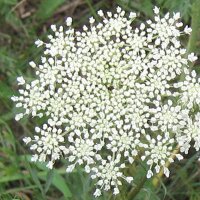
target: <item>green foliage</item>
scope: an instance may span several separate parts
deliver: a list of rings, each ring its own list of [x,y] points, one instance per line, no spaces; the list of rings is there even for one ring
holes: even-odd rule
[[[187,22],[189,22],[191,11],[192,0],[178,0],[174,1],[168,0],[167,1],[163,0],[157,0],[159,5],[168,10],[174,12],[174,11],[179,12],[180,12],[183,17],[183,19]]]
[[[61,5],[66,1],[64,0],[42,0],[40,4],[37,12],[36,13],[36,17],[39,19],[45,20],[47,19],[54,14],[54,11]]]
[[[97,18],[95,14],[98,9],[112,10],[118,5],[128,11],[135,11],[141,13],[140,18],[152,17],[152,9],[155,5],[160,6],[163,13],[169,10],[170,12],[179,11],[187,24],[191,22],[191,10],[192,0],[114,0],[110,1],[102,0],[69,1],[63,0],[40,0],[28,1],[6,0],[0,0],[0,102],[0,200],[27,200],[31,199],[38,200],[49,200],[53,199],[62,200],[91,200],[95,199],[92,195],[95,186],[89,176],[85,174],[81,168],[78,169],[71,174],[66,174],[65,169],[58,166],[55,170],[48,170],[44,165],[31,163],[29,152],[24,147],[21,140],[24,135],[32,135],[34,124],[31,120],[24,120],[16,123],[13,119],[16,111],[9,98],[16,93],[16,77],[22,74],[30,80],[34,75],[32,71],[28,66],[28,62],[33,59],[37,61],[40,60],[40,51],[33,46],[34,41],[38,38],[46,38],[48,26],[53,23],[64,24],[65,16],[72,15],[75,19],[75,26],[78,27],[86,22],[86,19],[91,15]],[[171,165],[172,177],[168,179],[163,178],[158,188],[154,187],[151,180],[147,181],[142,188],[141,192],[134,198],[137,200],[200,200],[200,178],[199,164],[195,161],[196,155],[178,164]],[[110,193],[103,194],[98,200],[127,200],[126,197],[130,190],[138,185],[141,179],[145,176],[146,168],[141,162],[142,167],[132,166],[127,173],[134,175],[134,182],[132,186],[124,183],[119,197],[115,197]],[[39,119],[36,123],[43,123]],[[191,151],[189,155],[194,155]],[[59,9],[63,10],[58,12]]]
[[[117,0],[117,3],[121,5],[120,6],[124,7],[129,10],[136,10],[145,14],[145,16],[150,16],[150,18],[153,14],[152,10],[155,5],[161,8],[161,11],[166,12],[166,11],[173,12],[180,12],[182,16],[186,23],[190,23],[189,22],[191,15],[191,6],[193,1],[191,0],[149,0],[133,0],[135,1],[129,0]]]
[[[2,82],[0,82],[0,97],[6,99],[10,99],[13,95],[14,91],[6,84]]]

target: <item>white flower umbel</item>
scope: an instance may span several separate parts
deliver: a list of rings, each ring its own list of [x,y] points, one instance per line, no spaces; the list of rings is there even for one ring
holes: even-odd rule
[[[67,168],[67,172],[71,172],[74,168],[76,164],[77,164],[81,165],[85,163],[85,166],[86,172],[90,172],[90,165],[95,163],[94,159],[96,156],[97,151],[101,150],[102,146],[101,142],[100,142],[94,141],[95,137],[91,138],[90,137],[90,136],[87,129],[85,129],[81,131],[76,129],[74,132],[71,132],[68,137],[68,142],[69,140],[70,145],[67,149],[69,150],[69,158],[68,156],[69,162],[73,162],[73,164],[68,166]]]
[[[186,124],[188,116],[188,110],[184,110],[180,107],[182,106],[175,106],[175,108],[172,104],[174,103],[170,100],[167,100],[169,101],[165,104],[159,107],[158,105],[156,108],[157,109],[152,109],[152,112],[154,115],[150,120],[153,125],[151,127],[152,131],[159,130],[159,129],[163,131],[163,132],[167,131],[171,131],[176,132],[180,129],[184,127]]]
[[[130,129],[130,125],[125,125],[122,130],[113,129],[112,128],[111,133],[108,137],[109,141],[107,145],[107,148],[112,150],[111,151],[114,153],[116,153],[116,152],[121,154],[123,153],[125,157],[127,157],[129,162],[132,163],[133,163],[134,159],[134,157],[138,155],[138,148],[140,141],[140,134],[135,134],[131,131],[128,129]]]
[[[64,146],[65,144],[64,138],[62,135],[62,130],[55,127],[50,127],[46,125],[48,124],[44,124],[42,130],[38,127],[35,128],[36,133],[40,134],[39,135],[35,135],[33,139],[32,140],[29,136],[23,139],[26,144],[31,143],[30,149],[35,151],[35,153],[32,158],[32,161],[37,161],[43,162],[48,161],[47,166],[48,168],[52,169],[55,162],[55,160],[57,160],[64,155],[68,153],[69,150]]]
[[[37,116],[42,117],[43,115],[43,113],[41,111],[46,109],[46,101],[49,97],[49,91],[47,90],[39,84],[39,80],[34,80],[29,84],[25,84],[25,89],[20,89],[19,92],[22,95],[18,97],[17,96],[13,96],[12,99],[14,102],[18,102],[16,103],[16,107],[23,108],[25,112],[17,114],[15,118],[17,121],[21,119],[25,115],[31,114],[33,117]],[[23,84],[25,83],[23,80]]]
[[[199,105],[200,103],[200,78],[197,78],[197,75],[195,71],[193,71],[189,74],[186,74],[185,80],[182,82],[176,83],[175,86],[176,88],[180,88],[181,89],[180,98],[181,103],[186,107],[189,107],[187,108],[192,109],[194,105]]]
[[[190,67],[197,58],[193,52],[187,56],[186,51],[181,45],[179,36],[191,33],[191,28],[187,26],[184,28],[180,20],[180,13],[168,14],[161,16],[159,8],[155,7],[154,12],[154,20],[148,20],[135,28],[134,21],[137,15],[133,13],[127,14],[119,6],[115,13],[99,11],[97,13],[102,20],[97,23],[93,17],[89,18],[88,25],[77,31],[72,28],[72,18],[66,18],[66,27],[62,26],[51,25],[52,34],[48,35],[48,41],[44,42],[40,40],[35,41],[36,46],[45,49],[40,62],[29,61],[30,66],[36,71],[35,80],[29,81],[21,76],[17,78],[20,94],[12,98],[20,112],[16,116],[16,121],[27,115],[43,118],[45,124],[42,129],[36,127],[36,132],[33,138],[28,137],[24,138],[24,142],[31,145],[31,150],[36,153],[31,157],[33,161],[47,162],[47,166],[51,169],[57,160],[65,159],[68,164],[66,172],[71,172],[77,165],[81,165],[97,182],[97,188],[94,195],[99,196],[103,190],[112,189],[114,194],[119,193],[119,186],[124,178],[129,183],[133,178],[123,176],[123,168],[133,163],[139,154],[149,167],[147,178],[153,177],[154,171],[158,173],[163,167],[165,175],[169,177],[169,169],[165,164],[173,161],[174,156],[179,159],[183,158],[180,154],[173,155],[174,149],[179,144],[181,152],[187,153],[192,146],[199,152],[200,141],[199,136],[199,114],[195,115],[199,108],[200,98],[200,79],[194,71],[191,72]]]
[[[146,160],[148,166],[149,165],[150,166],[148,171],[147,174],[147,178],[149,178],[153,176],[153,172],[152,168],[155,168],[156,173],[159,173],[162,168],[164,169],[164,173],[168,178],[169,176],[169,170],[166,166],[166,163],[169,162],[171,163],[174,162],[173,156],[173,147],[175,140],[172,138],[170,138],[169,133],[166,132],[163,136],[163,138],[161,135],[157,135],[157,137],[156,139],[152,138],[151,137],[150,135],[146,135],[146,138],[148,142],[148,144],[144,144],[143,146],[145,150],[144,154],[141,158],[142,160]],[[176,156],[179,160],[183,158],[182,155],[176,153],[175,158]]]
[[[180,147],[180,151],[186,153],[187,155],[191,145],[192,140],[194,143],[194,147],[198,152],[200,149],[200,113],[197,113],[195,116],[194,120],[190,119],[188,119],[187,126],[187,128],[183,130],[183,132],[178,134],[177,136],[177,140]]]
[[[94,179],[98,179],[97,184],[96,182],[97,188],[94,194],[95,196],[96,197],[101,195],[101,191],[102,189],[107,191],[108,190],[113,189],[113,194],[115,195],[119,193],[118,185],[122,185],[122,184],[121,180],[124,179],[129,183],[134,179],[131,177],[125,177],[121,171],[120,170],[124,168],[125,168],[125,164],[121,164],[120,161],[120,155],[118,154],[116,158],[114,158],[110,156],[107,157],[107,160],[101,159],[100,158],[100,162],[99,166],[95,167],[94,167],[91,169],[92,173],[91,178]]]

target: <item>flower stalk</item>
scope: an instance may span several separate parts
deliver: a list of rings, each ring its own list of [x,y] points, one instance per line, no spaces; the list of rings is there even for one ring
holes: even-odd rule
[[[162,178],[164,174],[164,170],[163,169],[153,178],[152,182],[155,188],[158,187],[159,184],[161,179]],[[173,160],[178,152],[179,153],[180,148],[179,148],[178,144],[177,146],[174,150],[171,157],[172,157]],[[169,167],[171,163],[168,161],[165,166],[166,167],[168,168]]]

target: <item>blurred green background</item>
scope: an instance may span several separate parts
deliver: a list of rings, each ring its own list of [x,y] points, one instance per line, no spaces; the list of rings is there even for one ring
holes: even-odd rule
[[[30,119],[24,119],[18,122],[13,119],[17,111],[9,98],[17,93],[16,77],[22,75],[30,81],[34,77],[34,73],[28,65],[29,61],[33,60],[37,62],[40,58],[41,49],[37,49],[34,45],[34,41],[39,38],[45,40],[50,24],[64,24],[67,16],[72,16],[74,20],[74,26],[78,29],[85,23],[90,16],[94,16],[98,20],[96,13],[98,9],[107,10],[114,10],[118,5],[127,11],[134,11],[140,13],[139,22],[153,17],[152,9],[155,5],[160,7],[163,13],[169,11],[171,12],[180,11],[184,24],[190,24],[195,29],[193,34],[188,43],[188,38],[183,39],[183,45],[187,46],[189,51],[194,51],[198,54],[200,51],[200,0],[93,0],[0,0],[0,200],[63,200],[67,199],[76,200],[88,200],[95,199],[92,194],[94,191],[94,186],[89,177],[79,168],[71,174],[66,174],[62,163],[58,163],[55,169],[50,171],[40,164],[34,164],[30,162],[30,153],[23,143],[22,138],[26,135],[33,135],[34,124],[43,122]],[[171,176],[167,179],[163,178],[156,186],[152,184],[152,180],[148,180],[140,192],[135,199],[140,200],[200,200],[200,164],[196,160],[197,155],[191,151],[185,160],[170,166]],[[121,193],[118,197],[113,197],[112,193],[106,193],[98,199],[105,200],[126,200],[126,195],[140,180],[146,173],[145,168],[132,166],[127,173],[134,175],[134,182],[132,186],[125,184],[121,188]],[[194,67],[198,72],[199,63],[197,62]],[[142,162],[137,164],[142,166]]]

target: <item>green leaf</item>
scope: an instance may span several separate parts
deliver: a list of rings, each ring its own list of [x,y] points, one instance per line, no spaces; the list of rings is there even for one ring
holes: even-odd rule
[[[8,85],[2,82],[0,82],[0,97],[6,99],[10,99],[10,98],[13,94],[14,93],[10,87],[8,87]]]
[[[44,20],[48,18],[53,15],[54,11],[62,4],[66,1],[64,0],[43,0],[43,2],[42,0],[38,10],[36,14],[37,18]]]
[[[37,162],[39,163],[36,163],[36,166],[40,169],[46,172],[47,175],[45,176],[39,176],[40,179],[49,183],[46,183],[47,186],[46,187],[50,184],[54,185],[57,189],[61,191],[64,196],[65,197],[67,198],[72,196],[71,192],[67,184],[65,179],[59,174],[61,173],[65,173],[65,169],[63,172],[63,169],[58,170],[54,170],[54,172],[50,171],[49,170],[45,165],[46,164],[41,163]],[[27,160],[30,160],[30,156],[26,156]],[[48,177],[53,176],[50,178]],[[53,178],[52,179],[52,180],[49,179]],[[49,174],[52,173],[54,174]],[[23,160],[23,157],[22,158]],[[51,184],[50,182],[51,181]]]
[[[70,192],[68,185],[67,187],[66,180],[55,170],[54,169],[54,174],[52,180],[52,185],[53,185],[59,190],[61,191],[64,196],[65,197],[67,198],[72,196],[71,191]],[[46,178],[44,177],[40,177],[41,179],[46,181]]]
[[[152,16],[153,14],[153,5],[151,1],[149,0],[144,0],[141,2],[140,9],[140,10],[144,12],[147,16]]]
[[[89,8],[91,13],[95,18],[97,21],[98,19],[98,15],[97,15],[95,10],[91,2],[91,0],[85,0],[88,5]]]
[[[28,162],[26,163],[28,168],[28,169],[31,174],[31,176],[33,180],[40,190],[43,196],[45,196],[44,193],[44,192],[43,188],[39,179],[40,177],[39,178],[38,173],[35,168],[32,168],[30,164]]]
[[[14,5],[17,3],[17,0],[3,0],[2,2],[3,4]]]
[[[159,5],[161,8],[165,8],[171,12],[180,12],[182,17],[185,21],[186,22],[188,23],[190,18],[191,12],[191,7],[192,3],[191,0],[177,0],[173,1],[169,0],[157,0],[158,7]]]
[[[25,177],[27,176],[20,174],[11,174],[13,175],[9,175],[1,177],[0,182],[1,183],[6,183],[18,180],[26,179],[27,177],[30,178],[30,176]]]
[[[23,23],[22,22],[16,15],[17,14],[11,13],[13,12],[10,12],[6,13],[5,19],[8,24],[11,25],[14,30],[18,32],[22,32],[22,30],[24,31]]]
[[[200,37],[199,33],[200,27],[200,20],[199,22],[200,14],[200,1],[198,0],[196,0],[192,5],[192,19],[191,24],[192,32],[189,39],[187,50],[188,53],[195,52],[193,53],[198,53],[199,55],[200,51]]]
[[[47,193],[52,183],[52,182],[54,175],[54,170],[50,170],[47,174],[47,178],[45,186],[45,193]]]
[[[72,195],[69,189],[69,188],[66,183],[66,179],[65,181],[64,178],[59,174],[55,171],[53,179],[53,181],[52,181],[55,186],[56,187],[62,192],[65,197],[71,197]]]
[[[129,1],[129,5],[128,9],[129,11],[129,6],[132,10],[136,10],[135,9],[139,11],[139,12],[143,12],[146,16],[152,16],[153,14],[153,3],[149,0],[141,0],[140,2],[136,1]],[[120,5],[123,6],[123,5],[124,4]]]

